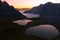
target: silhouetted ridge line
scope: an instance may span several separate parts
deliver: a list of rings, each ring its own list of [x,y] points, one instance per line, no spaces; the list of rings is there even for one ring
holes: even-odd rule
[[[55,3],[47,2],[49,3],[39,5],[39,6],[34,7],[30,10],[29,11],[25,11],[25,13],[33,13],[40,14],[40,18],[41,17],[48,20],[50,22],[55,22],[59,19],[60,21],[59,16],[60,18],[60,4],[59,3]],[[58,22],[59,22],[59,21],[58,20]]]
[[[15,19],[13,20],[18,19],[20,19],[27,18],[17,10],[12,6],[11,6],[5,1],[3,2],[0,0],[0,18],[13,19],[11,20]]]
[[[60,31],[60,3],[56,3],[46,2],[48,3],[42,4],[40,5],[32,8],[31,10],[25,11],[25,13],[35,13],[40,15],[40,17],[46,19],[48,22],[54,24]]]

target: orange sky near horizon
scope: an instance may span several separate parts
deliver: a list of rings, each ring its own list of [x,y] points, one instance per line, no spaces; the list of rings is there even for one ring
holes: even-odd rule
[[[3,0],[1,1],[6,1],[7,2],[11,5],[12,5],[16,8],[31,8],[35,6],[37,6],[41,4],[43,4],[47,2],[60,3],[60,0]]]

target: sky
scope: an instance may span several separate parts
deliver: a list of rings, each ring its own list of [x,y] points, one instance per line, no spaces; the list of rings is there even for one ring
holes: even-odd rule
[[[29,8],[40,5],[41,4],[43,4],[47,2],[60,3],[60,0],[3,0],[1,1],[6,1],[11,5],[12,5],[16,8]]]

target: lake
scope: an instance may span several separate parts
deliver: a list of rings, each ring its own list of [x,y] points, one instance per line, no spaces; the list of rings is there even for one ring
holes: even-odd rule
[[[23,11],[20,11],[22,14],[28,18],[33,18],[40,17],[39,14],[29,13],[23,13]]]
[[[24,19],[20,20],[13,21],[13,23],[15,23],[19,25],[26,25],[30,22],[32,22],[32,20]],[[22,14],[28,18],[36,18],[41,17],[37,14],[29,13],[23,13],[23,11],[20,11]]]

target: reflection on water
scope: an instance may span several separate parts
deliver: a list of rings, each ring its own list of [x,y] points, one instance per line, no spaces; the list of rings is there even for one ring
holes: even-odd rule
[[[37,14],[27,13],[23,13],[23,15],[24,15],[28,18],[32,18],[39,17],[39,15]]]
[[[40,26],[31,27],[26,30],[26,34],[29,35],[35,35],[36,36],[46,38],[44,37],[48,38],[51,38],[56,37],[59,33],[59,32],[54,26],[50,25],[38,25]]]
[[[26,25],[30,22],[32,22],[32,20],[24,19],[20,20],[17,20],[12,22],[20,25]],[[32,18],[39,17],[39,15],[37,14],[25,13],[22,12],[24,11],[19,11],[28,18]]]
[[[19,11],[28,18],[31,18],[40,17],[39,14],[27,13],[23,13],[23,11]]]
[[[24,19],[20,20],[17,20],[12,22],[20,25],[26,25],[30,22],[32,22],[32,20]]]

